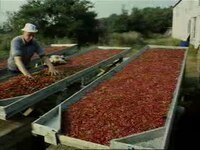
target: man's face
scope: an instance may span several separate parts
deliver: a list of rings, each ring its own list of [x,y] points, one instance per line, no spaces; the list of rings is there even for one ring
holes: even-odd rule
[[[35,34],[36,33],[28,32],[24,32],[23,35],[24,40],[28,43],[34,38]]]

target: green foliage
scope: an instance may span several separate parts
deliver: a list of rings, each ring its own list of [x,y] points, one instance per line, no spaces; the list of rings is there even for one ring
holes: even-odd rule
[[[161,8],[157,7],[159,8],[145,8],[143,9],[133,8],[131,13],[129,15],[127,11],[123,9],[121,14],[120,15],[114,14],[111,15],[107,18],[105,18],[99,19],[99,42],[104,45],[131,46],[142,47],[140,46],[146,44],[175,45],[179,45],[180,40],[171,39],[173,38],[167,38],[160,35],[162,34],[168,30],[172,23],[172,8]],[[144,40],[141,35],[143,35],[144,38],[148,38],[150,40]],[[152,38],[153,33],[158,33],[153,37]]]
[[[23,5],[19,11],[9,15],[9,19],[8,23],[13,32],[19,33],[19,32],[23,27],[25,23],[29,22],[37,25],[39,29],[39,34],[44,37],[49,38],[59,38],[68,37],[76,40],[78,43],[95,42],[94,38],[96,34],[96,30],[97,20],[95,20],[96,14],[89,9],[93,7],[89,1],[83,0],[29,0],[27,4]]]
[[[159,35],[155,36],[155,34],[153,37],[146,39],[143,41],[147,44],[154,45],[164,45],[168,46],[166,45],[175,46],[179,46],[181,41],[180,40],[169,37],[164,37],[161,35]]]
[[[21,34],[21,30],[25,23],[29,22],[37,25],[39,32],[36,38],[40,41],[42,46],[46,46],[52,43],[77,43],[80,45],[88,43],[98,43],[107,45],[128,46],[137,45],[152,44],[175,45],[179,45],[179,41],[169,38],[164,38],[157,35],[154,37],[152,37],[152,33],[162,34],[171,26],[172,22],[172,8],[145,8],[143,9],[133,8],[130,15],[127,10],[123,9],[121,15],[113,14],[108,17],[96,20],[96,13],[90,10],[93,6],[89,0],[28,0],[28,3],[22,6],[18,12],[8,14],[9,18],[7,22],[0,29],[0,33],[5,33],[9,32],[12,33],[12,38],[0,39],[1,41],[0,48],[7,50],[9,47],[8,41],[10,41],[15,35]],[[147,36],[151,40],[145,40],[142,38],[147,38]]]
[[[118,15],[114,14],[107,18],[102,19],[100,20],[102,24],[107,27],[106,31],[110,33],[112,32],[116,32],[120,33],[123,32],[136,31],[146,35],[153,33],[163,33],[169,28],[167,27],[171,27],[172,23],[172,8],[162,8],[158,7],[156,8],[145,8],[143,9],[133,8],[131,14],[130,12],[130,16],[125,10],[122,10],[122,14]]]
[[[40,36],[36,38],[38,39],[37,40],[41,43],[39,44],[43,47],[47,47],[52,44],[63,44],[64,43],[65,44],[70,43],[68,44],[74,43],[72,40],[67,37],[60,38],[56,37],[54,38],[50,38]]]
[[[8,51],[6,51],[0,50],[0,63],[1,61],[2,60],[7,59],[9,55]]]
[[[196,56],[200,57],[197,55],[199,50],[197,49],[199,48],[195,48],[194,45],[190,44],[189,46],[188,55],[192,57],[198,57]]]
[[[144,44],[143,41],[142,35],[140,33],[136,32],[126,32],[122,33],[116,33],[110,34],[109,38],[108,39],[108,43],[107,43],[108,45],[119,46],[132,46],[136,44],[138,45],[139,44]]]
[[[129,30],[133,31],[137,31],[141,33],[146,33],[147,31],[147,25],[146,21],[144,17],[145,17],[142,10],[139,10],[138,8],[134,8],[133,7],[132,12],[129,17]]]
[[[10,42],[12,39],[12,35],[8,34],[0,34],[0,60],[8,57],[10,48]]]
[[[10,47],[10,43],[12,39],[13,38],[11,34],[0,34],[0,51],[9,51]]]

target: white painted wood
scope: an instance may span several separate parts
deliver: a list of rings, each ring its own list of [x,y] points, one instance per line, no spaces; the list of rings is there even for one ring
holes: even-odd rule
[[[52,47],[60,47],[64,46],[69,47],[77,45],[78,44],[51,44]]]
[[[130,49],[132,47],[119,47],[105,46],[98,46],[99,49],[120,49],[121,50],[126,49]]]
[[[133,149],[131,148],[138,149],[150,149],[152,148],[147,146],[143,147],[136,145],[140,143],[153,144],[155,147],[151,149],[167,148],[169,140],[169,136],[171,132],[173,120],[174,120],[175,108],[177,104],[178,99],[178,95],[180,88],[181,82],[183,75],[187,53],[188,49],[185,49],[185,56],[183,61],[181,70],[180,75],[178,79],[172,102],[170,106],[170,109],[168,113],[166,122],[164,126],[160,128],[155,129],[143,132],[143,133],[134,134],[121,138],[111,140],[111,145],[108,147],[103,147],[106,145],[102,145],[79,139],[63,135],[57,131],[57,137],[60,144],[74,147],[84,149],[106,149],[110,147],[112,149]],[[58,121],[58,120],[62,121],[62,118],[53,120],[52,118],[58,117],[60,116],[55,116],[54,112],[60,109],[63,111],[68,109],[70,105],[75,103],[80,100],[87,93],[96,87],[101,83],[111,78],[118,72],[119,72],[131,62],[142,54],[149,49],[154,48],[159,48],[159,46],[151,45],[152,46],[147,46],[131,57],[126,61],[123,62],[118,66],[114,68],[82,89],[64,101],[56,107],[39,118],[39,119],[32,123],[32,132],[39,135],[44,135],[45,139],[50,138],[45,142],[52,144],[57,144],[55,133],[55,129],[52,128],[55,120]],[[176,47],[165,46],[161,46],[161,49],[175,49]],[[183,47],[178,47],[181,49]]]
[[[173,15],[172,32],[172,37],[182,40],[186,41],[189,35],[191,35],[190,38],[190,43],[194,45],[196,49],[200,44],[200,4],[199,0],[182,0],[179,4],[174,7],[173,11]],[[194,35],[195,33],[195,37]]]
[[[109,146],[99,144],[87,141],[86,141],[79,139],[66,136],[62,135],[60,135],[59,138],[60,143],[64,145],[73,146],[71,147],[76,146],[76,148],[85,149],[102,149],[100,150],[105,149],[110,149]]]

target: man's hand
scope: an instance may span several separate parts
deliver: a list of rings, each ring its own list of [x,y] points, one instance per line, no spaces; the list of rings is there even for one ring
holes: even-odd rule
[[[22,57],[20,56],[15,56],[14,59],[15,63],[20,71],[23,75],[33,79],[33,77],[26,68],[22,61]]]
[[[50,67],[49,69],[49,73],[51,76],[55,76],[60,74],[54,67]]]
[[[31,79],[35,79],[34,78],[31,74],[25,74],[25,76]]]
[[[49,69],[49,74],[53,76],[55,75],[59,75],[60,73],[55,69],[53,65],[48,58],[49,57],[43,56],[42,59],[47,65]]]

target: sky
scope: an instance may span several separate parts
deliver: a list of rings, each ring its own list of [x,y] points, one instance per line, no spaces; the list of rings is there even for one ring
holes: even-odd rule
[[[122,8],[124,8],[130,12],[131,11],[133,7],[141,8],[148,7],[167,7],[172,6],[178,1],[176,0],[89,0],[94,3],[95,8],[94,9],[97,13],[99,18],[100,17],[108,17],[109,15],[114,13],[119,14],[121,13]]]
[[[107,17],[112,14],[114,13],[119,14],[121,13],[121,9],[124,8],[130,12],[133,7],[143,8],[146,7],[168,7],[173,5],[179,0],[88,0],[90,1],[94,4],[94,8],[92,9],[97,13],[98,17],[97,15],[98,18]],[[1,23],[6,20],[6,11],[16,11],[20,9],[20,6],[26,3],[26,0],[0,0],[0,23]]]

